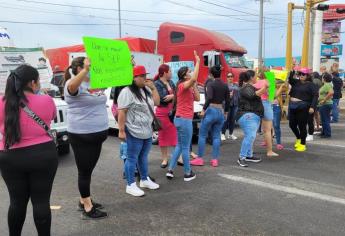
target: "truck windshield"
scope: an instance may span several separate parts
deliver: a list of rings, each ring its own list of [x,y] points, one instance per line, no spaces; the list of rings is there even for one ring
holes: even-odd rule
[[[243,56],[243,55],[231,53],[232,52],[224,52],[224,55],[226,63],[231,67],[236,68],[248,68],[248,66],[244,57]]]

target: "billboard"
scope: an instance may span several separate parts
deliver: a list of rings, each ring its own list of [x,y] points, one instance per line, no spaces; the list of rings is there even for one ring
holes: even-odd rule
[[[51,88],[50,84],[53,74],[49,61],[45,56],[42,48],[1,48],[0,53],[0,94],[4,93],[4,87],[6,83],[7,77],[7,73],[15,69],[22,64],[28,64],[36,68],[39,72],[41,88],[43,89],[47,89]]]
[[[327,56],[325,57],[333,56],[337,56],[342,55],[342,53],[343,45],[321,45],[321,56]]]
[[[322,36],[322,43],[327,44],[339,43],[340,42],[340,38],[341,22],[337,21],[323,21]]]
[[[320,66],[325,66],[327,69],[327,71],[330,71],[331,67],[335,64],[338,64],[339,66],[339,58],[321,58],[321,61]]]

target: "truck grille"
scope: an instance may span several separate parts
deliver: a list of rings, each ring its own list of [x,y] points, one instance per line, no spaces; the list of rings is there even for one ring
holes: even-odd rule
[[[58,124],[65,123],[66,119],[66,110],[67,109],[63,108],[62,109],[58,107],[57,115],[55,119],[54,120],[54,124]]]

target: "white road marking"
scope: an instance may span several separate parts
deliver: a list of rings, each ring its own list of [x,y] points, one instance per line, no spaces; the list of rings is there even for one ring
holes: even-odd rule
[[[276,173],[252,168],[245,168],[237,166],[230,166],[230,168],[233,168],[237,170],[242,170],[240,171],[246,172],[259,173],[264,175],[273,177],[277,177],[280,179],[286,179],[292,181],[315,185],[322,186],[325,188],[333,188],[345,192],[345,187],[342,186],[329,183],[321,182],[316,181],[308,179],[295,177]]]
[[[239,176],[223,174],[219,174],[219,176],[233,181],[238,182],[249,184],[265,188],[277,191],[284,192],[289,194],[293,194],[316,199],[329,202],[334,203],[345,205],[345,199],[332,196],[304,190],[292,187],[288,187],[280,185],[269,183],[264,182],[252,179]]]

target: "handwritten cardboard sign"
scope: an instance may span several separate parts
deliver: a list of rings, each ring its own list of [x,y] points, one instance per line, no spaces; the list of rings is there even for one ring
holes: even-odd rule
[[[86,52],[91,61],[90,80],[91,88],[96,89],[120,86],[131,85],[133,78],[133,67],[131,63],[131,54],[126,41],[122,41],[109,39],[105,39],[89,37],[84,37],[83,40]]]
[[[288,71],[282,70],[275,70],[271,69],[273,70],[269,70],[274,73],[276,79],[283,80],[281,81],[286,81],[286,80],[288,76]]]
[[[268,89],[269,100],[272,101],[274,101],[276,91],[275,74],[273,72],[269,71],[267,72],[265,72],[265,76],[268,81],[269,84]]]

